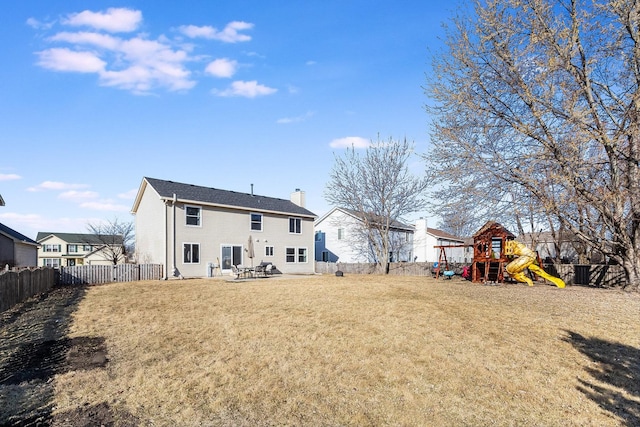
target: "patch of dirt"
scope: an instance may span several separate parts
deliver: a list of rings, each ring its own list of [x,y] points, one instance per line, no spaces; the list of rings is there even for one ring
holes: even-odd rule
[[[115,411],[106,403],[83,407],[61,414],[52,415],[54,394],[53,379],[55,375],[75,370],[103,369],[109,362],[104,337],[67,337],[72,315],[86,290],[81,287],[62,287],[34,297],[0,314],[0,409],[0,426],[126,426],[139,424],[130,414]]]
[[[50,425],[53,427],[90,427],[99,426],[103,427],[120,426],[124,427],[137,426],[141,423],[137,418],[127,412],[119,411],[114,411],[106,402],[95,405],[89,405],[59,414],[56,414],[51,421]]]

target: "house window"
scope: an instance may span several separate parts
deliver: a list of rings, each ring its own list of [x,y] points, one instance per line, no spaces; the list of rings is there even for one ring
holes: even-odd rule
[[[289,248],[286,248],[286,263],[295,263],[296,257],[296,249],[291,247],[287,247]]]
[[[61,245],[57,244],[46,244],[44,245],[43,246],[43,251],[46,252],[61,252]]]
[[[301,234],[301,218],[289,218],[289,232],[295,234]]]
[[[84,245],[83,247],[83,251],[86,252],[91,252],[92,250],[92,246],[90,245]]]
[[[307,248],[298,248],[298,263],[306,263],[307,261]]]
[[[44,258],[43,261],[43,266],[47,267],[58,268],[60,267],[60,259],[56,258]]]
[[[251,230],[256,231],[262,231],[262,214],[260,214],[252,213],[251,215],[250,213],[251,223]]]
[[[78,252],[78,248],[77,245],[73,244],[69,244],[68,246],[67,244],[67,252],[70,253],[76,253]]]
[[[274,247],[272,246],[266,246],[265,249],[265,256],[269,257],[273,257],[274,255]]]
[[[199,207],[190,206],[186,206],[186,225],[195,226],[200,226],[201,224],[201,208]]]
[[[199,244],[185,243],[183,247],[183,263],[188,264],[192,264],[199,263]]]
[[[338,240],[342,240],[344,237],[344,229],[342,228],[338,228]]]

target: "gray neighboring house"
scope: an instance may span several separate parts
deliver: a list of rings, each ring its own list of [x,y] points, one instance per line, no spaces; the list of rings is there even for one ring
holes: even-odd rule
[[[152,178],[143,177],[132,211],[135,216],[136,256],[139,263],[157,263],[165,266],[165,277],[206,277],[209,273],[209,265],[214,265],[214,273],[231,274],[233,265],[250,266],[270,261],[282,273],[313,274],[315,270],[314,259],[314,222],[316,215],[304,207],[304,192],[296,189],[289,200],[231,191]],[[254,251],[254,258],[249,257],[249,239],[250,235]]]
[[[37,257],[38,243],[18,232],[0,223],[0,269],[4,268],[7,264],[11,267],[33,267],[37,266]],[[5,202],[0,194],[0,206],[5,206]]]

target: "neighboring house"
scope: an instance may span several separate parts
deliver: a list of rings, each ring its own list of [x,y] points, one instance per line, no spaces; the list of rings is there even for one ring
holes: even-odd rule
[[[62,266],[91,265],[113,265],[113,255],[117,255],[118,263],[125,263],[125,254],[121,236],[99,236],[95,234],[63,233],[49,232],[39,232],[36,239],[40,247],[38,251],[38,265],[58,268]],[[108,244],[105,242],[114,242]]]
[[[0,223],[0,270],[8,264],[11,268],[16,267],[33,267],[37,266],[37,261],[38,243],[16,231]]]
[[[315,221],[315,243],[316,261],[352,263],[365,263],[376,262],[374,252],[363,228],[364,221],[361,213],[343,208],[335,207]],[[413,261],[413,243],[414,227],[395,221],[391,226],[390,234],[391,246],[391,252],[388,257],[391,262]]]
[[[251,266],[270,261],[281,273],[314,274],[313,222],[316,216],[304,207],[304,192],[296,189],[289,200],[224,190],[145,177],[142,181],[132,209],[135,219],[136,251],[138,261],[142,263],[156,263],[165,265],[165,276],[192,277],[203,277],[208,275],[209,264],[219,267],[222,273],[230,273],[233,265]],[[251,236],[255,257],[249,258],[249,236]]]
[[[558,247],[557,247],[552,233],[548,231],[543,232],[525,233],[517,238],[530,248],[538,252],[539,257],[544,261],[550,262],[553,259],[557,258],[565,262],[579,262],[579,256],[576,249],[585,247],[571,232],[561,232],[557,233]],[[601,257],[599,256],[595,261],[599,262]],[[594,255],[588,258],[596,258]],[[583,263],[588,262],[585,259]],[[584,251],[586,257],[586,249]]]
[[[465,239],[457,237],[437,229],[427,227],[427,219],[421,218],[416,221],[415,228],[415,233],[413,241],[413,246],[416,262],[437,262],[440,257],[441,249],[435,246],[458,246],[456,247],[444,248],[446,256],[448,262],[463,263],[471,262],[471,256],[469,251],[464,247],[465,243]]]

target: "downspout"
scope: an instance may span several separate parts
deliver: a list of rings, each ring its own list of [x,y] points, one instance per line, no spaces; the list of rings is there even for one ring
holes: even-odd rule
[[[164,200],[165,209],[164,210],[164,230],[163,234],[164,246],[164,267],[165,265],[164,272],[164,280],[168,280],[168,274],[169,256],[168,252],[170,247],[168,246],[169,242],[167,230],[168,228],[168,218],[167,209],[169,204],[169,200]]]
[[[176,246],[176,212],[177,196],[174,192],[173,196],[172,207],[173,205],[172,214],[172,272],[174,277],[177,276],[181,279],[184,277],[181,275],[176,267],[176,251],[177,253]]]

